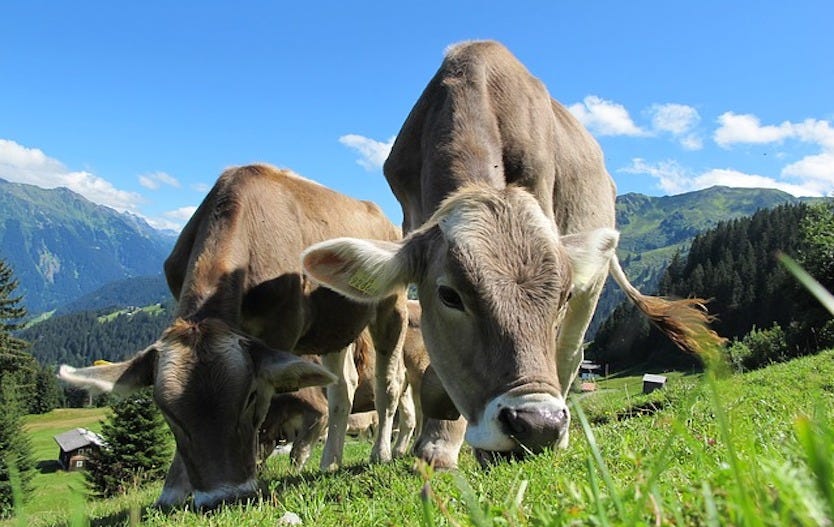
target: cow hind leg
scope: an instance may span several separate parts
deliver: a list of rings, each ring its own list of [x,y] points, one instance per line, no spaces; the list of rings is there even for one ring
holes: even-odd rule
[[[376,351],[375,374],[375,406],[378,416],[377,434],[371,453],[371,462],[386,462],[392,459],[391,443],[393,434],[393,422],[405,383],[405,370],[402,351],[407,327],[407,312],[405,295],[382,303],[388,305],[380,305],[375,321],[369,327]]]
[[[396,440],[393,447],[393,456],[396,458],[403,457],[407,452],[417,424],[416,411],[411,386],[406,386],[399,400],[398,413],[399,417],[398,422],[399,429]]]
[[[337,376],[337,382],[327,386],[328,416],[327,437],[323,451],[320,466],[321,471],[330,471],[337,470],[341,465],[348,419],[351,409],[355,392],[358,384],[358,377],[353,360],[353,343],[338,353],[329,353],[322,356],[322,363],[326,368]]]

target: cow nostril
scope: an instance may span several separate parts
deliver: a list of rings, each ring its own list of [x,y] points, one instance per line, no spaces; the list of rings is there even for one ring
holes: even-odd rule
[[[525,420],[519,417],[519,413],[513,408],[506,407],[501,409],[498,417],[508,434],[517,437],[523,437],[527,434],[529,427]]]
[[[535,451],[539,451],[556,443],[564,433],[569,419],[567,409],[563,408],[557,409],[536,407],[532,408],[515,408],[505,407],[500,410],[498,418],[505,433],[511,436],[522,445],[528,449]]]

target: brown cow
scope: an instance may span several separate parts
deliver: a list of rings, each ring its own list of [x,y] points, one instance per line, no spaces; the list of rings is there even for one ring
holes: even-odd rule
[[[356,385],[345,364],[347,346],[368,326],[377,350],[376,389],[380,425],[372,460],[391,459],[391,423],[402,388],[402,360],[400,352],[406,324],[404,289],[393,290],[376,304],[358,303],[328,289],[316,287],[303,278],[299,255],[306,246],[332,237],[350,235],[396,241],[400,232],[373,203],[352,199],[285,170],[259,165],[225,170],[184,229],[164,266],[169,286],[178,303],[175,322],[155,344],[124,363],[76,370],[62,367],[61,377],[74,383],[125,392],[152,383],[155,398],[175,436],[178,447],[157,505],[168,506],[182,502],[193,492],[195,506],[201,508],[251,495],[256,491],[257,432],[274,393],[332,382],[333,376],[319,366],[274,350],[322,355],[322,362],[339,380],[327,387],[330,414],[328,439],[322,459],[322,469],[340,464],[346,424]],[[285,362],[287,373],[275,367]]]
[[[465,440],[481,451],[518,455],[568,443],[569,413],[565,399],[582,359],[582,341],[609,271],[631,300],[680,346],[692,350],[719,342],[700,299],[673,301],[644,296],[627,281],[616,256],[615,186],[605,168],[599,145],[569,112],[550,97],[546,89],[503,45],[490,41],[462,43],[451,48],[404,123],[384,167],[386,178],[402,207],[407,238],[398,244],[351,239],[332,240],[310,247],[303,256],[306,274],[356,300],[373,301],[410,282],[416,283],[422,308],[422,329],[431,362],[427,377],[436,377],[455,407],[468,421]],[[420,455],[443,464],[432,456],[457,440],[441,429]],[[442,397],[431,397],[434,403],[424,408],[424,414],[453,417]]]

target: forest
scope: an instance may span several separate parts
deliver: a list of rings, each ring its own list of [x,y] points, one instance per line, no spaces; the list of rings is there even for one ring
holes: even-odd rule
[[[709,312],[715,316],[713,328],[731,343],[758,338],[765,332],[776,339],[781,348],[774,358],[781,360],[810,353],[834,345],[834,323],[823,309],[777,261],[776,254],[783,253],[794,258],[825,286],[831,289],[834,284],[834,205],[829,201],[814,205],[792,204],[759,211],[752,216],[721,222],[716,227],[697,236],[685,257],[679,253],[675,255],[660,280],[658,294],[678,298],[694,296],[707,299]],[[588,349],[588,357],[608,364],[615,369],[624,369],[639,364],[673,367],[697,367],[697,359],[677,351],[631,304],[621,304],[602,326]],[[767,363],[750,357],[748,365]]]

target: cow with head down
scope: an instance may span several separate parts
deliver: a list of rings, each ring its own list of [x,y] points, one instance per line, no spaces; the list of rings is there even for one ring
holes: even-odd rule
[[[306,246],[334,237],[348,235],[397,241],[401,234],[376,205],[345,196],[284,170],[258,165],[225,170],[184,229],[165,265],[166,279],[177,302],[176,321],[149,347],[123,363],[78,369],[62,366],[59,377],[75,384],[108,391],[127,392],[153,384],[155,399],[176,439],[176,453],[157,504],[165,507],[182,503],[192,494],[196,508],[209,508],[223,502],[252,496],[256,491],[257,434],[274,393],[293,391],[305,386],[328,385],[329,431],[321,466],[327,470],[340,464],[347,420],[357,382],[346,366],[347,348],[367,326],[376,350],[376,407],[379,414],[379,433],[371,455],[374,460],[391,459],[391,424],[403,383],[401,347],[407,322],[404,289],[392,289],[373,304],[360,303],[309,282],[302,274],[299,255]],[[306,353],[320,355],[326,368],[294,356]]]
[[[461,415],[466,421],[465,440],[485,457],[519,455],[568,444],[570,413],[565,400],[583,357],[582,341],[609,272],[635,304],[680,347],[697,352],[722,340],[708,328],[709,317],[700,299],[670,300],[642,295],[628,281],[616,257],[615,186],[605,167],[600,147],[586,130],[506,48],[497,42],[485,41],[454,45],[407,117],[384,167],[386,179],[403,208],[405,240],[397,242],[347,238],[318,243],[304,252],[304,270],[313,279],[358,301],[373,302],[407,283],[416,283],[422,310],[422,331],[431,363],[423,383],[423,415],[445,419],[418,439],[417,454],[441,466],[454,465],[464,429],[448,420]]]

